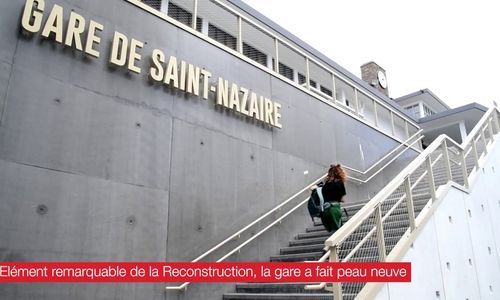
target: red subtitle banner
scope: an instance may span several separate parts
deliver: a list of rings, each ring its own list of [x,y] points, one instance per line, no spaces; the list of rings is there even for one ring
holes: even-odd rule
[[[317,263],[313,262],[287,263],[277,263],[239,262],[235,263],[223,262],[219,263],[199,262],[193,263],[177,262],[45,262],[0,262],[0,283],[11,282],[411,282],[411,263]]]

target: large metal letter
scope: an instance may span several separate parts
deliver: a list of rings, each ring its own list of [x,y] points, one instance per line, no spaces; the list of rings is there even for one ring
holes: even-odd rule
[[[45,8],[45,0],[27,0],[25,5],[21,23],[23,28],[27,31],[32,33],[36,33],[40,30],[42,22],[44,8]],[[33,24],[30,23],[33,18]],[[35,1],[37,4],[37,6],[34,5]]]

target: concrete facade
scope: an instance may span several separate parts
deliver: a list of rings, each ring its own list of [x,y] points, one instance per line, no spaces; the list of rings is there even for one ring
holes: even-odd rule
[[[500,148],[497,140],[494,148],[488,155],[487,160],[471,188],[470,194],[452,187],[441,202],[411,247],[401,261],[412,262],[412,284],[402,283],[394,283],[384,284],[384,288],[377,295],[376,300],[390,299],[500,299],[500,263],[499,256],[500,234],[500,193],[495,187],[500,179]]]
[[[36,35],[28,37],[21,33],[20,22],[24,1],[0,1],[0,204],[0,261],[163,261],[190,260],[252,221],[324,173],[331,162],[338,162],[363,171],[399,144],[397,140],[316,99],[278,78],[124,1],[71,0],[45,1],[48,9],[55,3],[64,7],[66,23],[70,9],[105,26],[101,35],[101,57],[96,59]],[[110,67],[107,59],[114,30],[146,42],[143,53],[151,53],[153,47],[211,71],[216,76],[221,76],[281,102],[283,129],[271,128],[216,106],[213,96],[206,100],[152,84],[145,74],[137,75],[123,69]],[[68,285],[17,284],[0,286],[0,299],[220,299],[220,292],[232,288],[228,285],[194,285],[184,294],[165,294],[164,284],[90,284]],[[237,255],[234,260],[265,260],[309,221],[305,207]],[[392,178],[417,153],[409,151],[368,185],[360,186],[351,183],[348,187],[349,199],[354,202],[366,199]],[[146,69],[148,58],[144,57],[140,65]]]

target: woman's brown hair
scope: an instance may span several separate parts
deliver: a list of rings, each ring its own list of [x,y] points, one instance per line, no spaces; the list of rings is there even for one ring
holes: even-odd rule
[[[325,182],[331,182],[340,181],[344,183],[347,179],[347,175],[345,171],[341,166],[340,164],[335,165],[331,164],[329,169],[328,172]]]

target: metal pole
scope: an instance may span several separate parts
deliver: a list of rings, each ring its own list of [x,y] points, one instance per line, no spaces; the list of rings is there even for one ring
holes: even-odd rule
[[[192,17],[192,27],[195,31],[197,28],[197,21],[198,5],[198,0],[194,0],[193,14]]]
[[[395,133],[395,129],[394,118],[394,114],[392,110],[390,112],[391,122],[392,130],[392,134],[394,137]]]
[[[335,76],[332,72],[332,81],[333,85],[332,90],[332,95],[333,101],[335,104],[336,100],[336,89],[335,80]]]
[[[488,126],[490,135],[490,139],[493,143],[493,135],[494,137],[493,129],[492,120],[491,118],[488,122]]]
[[[415,221],[415,216],[413,200],[412,194],[411,187],[410,177],[409,176],[405,179],[406,199],[406,203],[408,212],[410,227],[411,231],[412,231],[416,228]]]
[[[443,150],[443,157],[445,165],[445,169],[448,181],[451,181],[452,179],[451,167],[449,157],[448,149],[446,140],[444,140],[442,146],[443,144],[444,149]]]
[[[499,133],[500,131],[500,127],[498,118],[499,118],[498,112],[495,108],[494,114],[493,115],[496,132],[497,133]]]
[[[408,122],[409,121],[405,120],[405,124],[406,138],[409,138],[410,137],[409,128]]]
[[[242,20],[241,16],[238,16],[238,27],[237,44],[237,51],[240,53],[244,52],[243,51],[242,31]]]
[[[479,167],[479,158],[478,154],[477,149],[475,138],[472,138],[472,145],[474,158],[475,168],[478,169]]]
[[[461,151],[461,155],[460,153],[461,158],[462,172],[463,173],[464,185],[467,188],[469,188],[468,175],[467,171],[467,167],[465,157],[465,151]]]
[[[358,91],[355,87],[354,89],[354,93],[355,107],[355,112],[358,117],[359,115],[359,108],[358,95]]]
[[[333,282],[333,287],[332,285],[334,300],[340,300],[343,298],[342,295],[342,287],[340,282]],[[338,250],[338,246],[334,246],[330,248],[330,251],[329,262],[339,262]]]
[[[483,143],[484,149],[484,153],[486,154],[488,153],[487,149],[487,145],[484,132],[485,128],[481,128],[481,138]]]
[[[436,196],[436,190],[435,185],[433,172],[432,167],[432,163],[431,156],[429,155],[426,160],[428,177],[430,190],[432,201],[433,202],[437,201]]]
[[[305,57],[306,63],[306,86],[309,91],[310,89],[310,71],[309,58],[307,57]]]
[[[279,42],[277,38],[274,39],[275,43],[275,64],[274,66],[275,72],[279,73]]]
[[[375,209],[375,219],[376,227],[377,245],[379,257],[379,261],[384,262],[386,259],[386,254],[385,241],[383,229],[382,217],[381,208],[381,204],[379,203]]]

